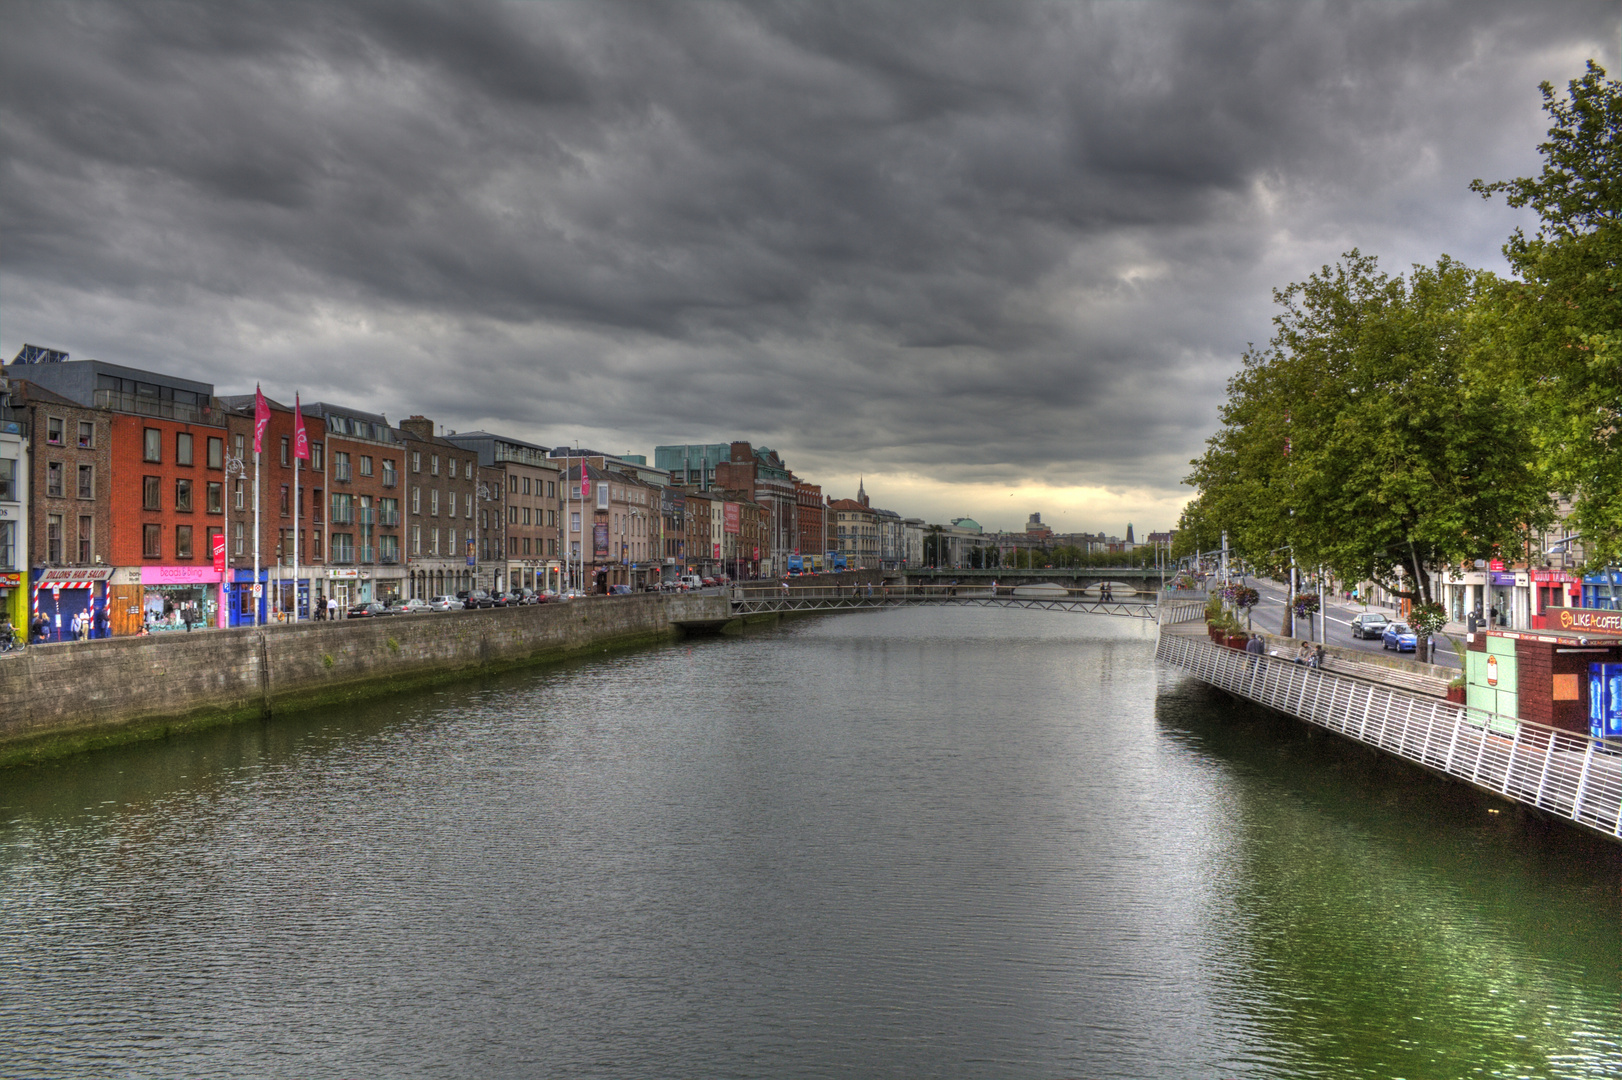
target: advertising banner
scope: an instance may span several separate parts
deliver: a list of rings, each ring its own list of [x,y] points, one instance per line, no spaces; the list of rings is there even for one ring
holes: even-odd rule
[[[593,526],[594,552],[595,558],[599,561],[606,560],[609,556],[609,524],[605,521],[596,521]]]
[[[1612,635],[1622,635],[1622,611],[1580,608],[1550,608],[1548,612],[1550,628],[1585,633]]]
[[[723,508],[723,532],[737,535],[740,531],[740,505],[735,503],[725,502]]]
[[[222,534],[216,534],[211,537],[213,569],[217,572],[223,573],[226,568],[226,537]]]

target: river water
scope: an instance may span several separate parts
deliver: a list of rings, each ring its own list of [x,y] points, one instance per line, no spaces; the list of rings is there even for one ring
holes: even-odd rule
[[[1488,811],[1492,805],[1156,668],[1151,627],[1094,615],[973,609],[855,614],[517,673],[0,773],[0,1076],[605,1077],[1611,1077],[1622,1075],[1622,878],[1608,848]]]

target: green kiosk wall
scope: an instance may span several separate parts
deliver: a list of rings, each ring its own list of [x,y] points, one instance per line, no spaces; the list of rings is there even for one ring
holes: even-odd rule
[[[1514,734],[1518,718],[1518,687],[1516,669],[1516,642],[1511,639],[1489,636],[1485,640],[1486,652],[1466,652],[1466,705],[1474,722],[1484,724],[1504,734]],[[1495,677],[1495,684],[1489,683],[1489,676]]]

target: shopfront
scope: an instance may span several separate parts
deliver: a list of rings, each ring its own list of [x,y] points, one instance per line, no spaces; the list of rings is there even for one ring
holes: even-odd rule
[[[293,621],[296,604],[297,618],[302,621],[312,618],[311,591],[312,579],[277,576],[277,567],[261,567],[259,588],[255,590],[252,569],[235,569],[229,593],[228,626],[255,625],[255,604],[257,599],[259,624]]]
[[[1544,629],[1555,625],[1551,620],[1557,618],[1559,609],[1582,606],[1581,581],[1562,570],[1543,569],[1530,571],[1533,612],[1531,623],[1532,629]]]
[[[340,619],[344,616],[348,608],[356,604],[369,601],[371,597],[362,593],[362,586],[366,584],[360,577],[358,568],[331,568],[327,569],[327,596],[336,600]]]
[[[1599,610],[1622,610],[1622,571],[1611,569],[1606,571],[1588,575],[1582,580],[1582,607]]]
[[[25,586],[23,571],[5,571],[0,573],[0,620],[12,626],[15,640],[23,642],[29,618],[28,590]]]
[[[139,568],[141,625],[149,634],[228,626],[226,590],[220,572],[210,567],[180,566],[143,566]]]
[[[44,614],[50,625],[48,640],[53,641],[68,641],[72,635],[72,622],[75,615],[87,615],[91,621],[91,637],[108,637],[107,584],[113,573],[111,568],[38,570],[34,571],[29,622]],[[15,575],[20,588],[21,572]],[[12,575],[0,575],[1,582]],[[18,626],[19,638],[24,627]]]

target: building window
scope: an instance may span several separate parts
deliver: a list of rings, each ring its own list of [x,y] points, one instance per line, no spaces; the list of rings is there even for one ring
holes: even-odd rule
[[[525,537],[523,540],[523,553],[527,556],[531,554],[531,538]],[[516,549],[516,540],[513,545]]]
[[[234,436],[234,456],[240,460],[245,460],[245,435],[239,433]]]
[[[161,429],[146,428],[144,431],[143,460],[149,462],[161,462]]]
[[[439,475],[439,457],[436,453],[430,456],[430,471],[431,475],[435,476]]]
[[[311,533],[311,556],[313,560],[318,561],[322,560],[323,556],[322,552],[323,546],[323,534],[321,530],[317,529]]]
[[[369,455],[360,455],[360,475],[366,477],[373,476],[373,458]]]
[[[290,464],[290,438],[285,436],[280,438],[279,442],[280,452],[280,464],[285,467]]]
[[[519,489],[519,478],[515,475],[509,475],[508,480],[509,480],[508,487],[509,492],[513,493],[517,493]]]
[[[581,523],[581,516],[579,512],[570,512],[570,529],[571,533],[580,531]]]
[[[234,555],[239,556],[244,555],[244,524],[240,522],[234,523]]]
[[[411,554],[416,557],[421,555],[421,525],[413,525],[411,528]]]
[[[349,482],[351,478],[350,471],[350,461],[348,453],[339,451],[334,454],[333,474],[335,479],[341,482]]]
[[[438,527],[432,527],[430,531],[430,554],[433,556],[438,556],[440,552],[440,539]]]
[[[192,525],[176,525],[176,547],[175,558],[180,559],[189,559],[193,558],[192,543]]]
[[[143,558],[161,558],[161,526],[157,524],[144,524],[143,529]]]
[[[208,437],[207,442],[207,467],[211,469],[222,469],[224,465],[224,440],[219,437]]]
[[[524,507],[522,513],[522,524],[528,526],[532,524],[532,512],[530,507]]]
[[[508,524],[517,524],[518,520],[518,506],[509,505],[508,510]]]
[[[531,494],[531,482],[530,478],[526,477],[523,480],[523,494],[527,495]]]
[[[430,514],[437,517],[439,513],[439,492],[437,488],[430,491]]]
[[[413,487],[411,494],[411,513],[416,514],[421,514],[421,489],[417,487]]]
[[[188,479],[178,479],[176,483],[175,496],[175,511],[188,512],[192,511],[192,482]]]
[[[46,557],[48,563],[57,564],[63,562],[63,516],[59,514],[51,514],[47,516]]]
[[[456,551],[457,535],[457,531],[454,527],[447,529],[447,549],[448,553],[454,556]]]
[[[176,435],[176,464],[188,466],[193,465],[193,435],[179,431]]]
[[[94,465],[79,465],[78,470],[78,498],[83,499],[94,499]]]
[[[290,490],[289,486],[284,484],[280,486],[280,496],[279,505],[280,515],[285,517],[290,515],[291,509]]]
[[[64,422],[62,418],[54,417],[47,417],[46,440],[48,445],[57,446],[64,446]]]
[[[421,453],[418,451],[413,451],[411,456],[412,466],[412,471],[415,475],[421,472]]]
[[[549,480],[546,484],[546,495],[548,499],[556,499],[556,482]]]
[[[215,548],[216,538],[219,539],[222,552],[223,554],[223,531],[218,527],[210,527],[206,529],[206,541],[205,556],[211,560],[213,559]]]
[[[347,533],[333,533],[332,538],[330,561],[336,563],[354,563],[354,543],[353,534]]]
[[[310,467],[316,471],[321,471],[324,467],[323,463],[324,459],[324,445],[320,442],[314,442],[310,443],[311,463]]]
[[[396,462],[392,459],[382,459],[382,481],[385,487],[393,487],[397,485],[397,477]]]
[[[79,421],[78,426],[78,446],[82,449],[90,449],[94,447],[94,437],[95,427],[92,421]]]
[[[143,496],[142,509],[148,511],[156,511],[161,509],[161,477],[151,475],[143,477]]]
[[[61,497],[63,493],[63,475],[64,467],[62,462],[52,461],[47,463],[46,495],[52,497]]]
[[[469,492],[465,497],[465,512],[464,516],[470,519],[473,517],[473,495]]]
[[[234,483],[234,508],[239,511],[244,509],[245,503],[245,480],[239,477]]]
[[[206,491],[207,501],[207,512],[213,514],[223,513],[224,508],[223,485],[218,482],[208,482]]]
[[[322,489],[314,489],[312,500],[312,520],[314,524],[319,525],[323,523],[323,515],[325,506],[324,493]]]

